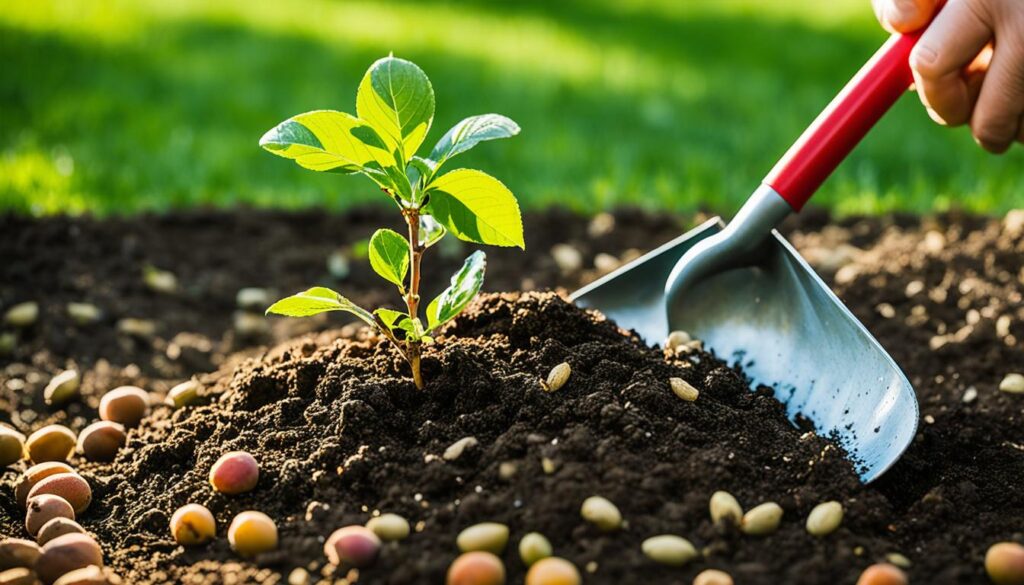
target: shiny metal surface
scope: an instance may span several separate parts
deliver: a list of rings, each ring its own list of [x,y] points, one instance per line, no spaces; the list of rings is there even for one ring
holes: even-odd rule
[[[913,388],[894,361],[797,253],[771,226],[787,214],[763,188],[756,193],[728,228],[716,218],[575,293],[572,298],[581,306],[596,308],[623,327],[635,330],[650,343],[661,343],[670,329],[683,329],[705,342],[705,347],[731,364],[740,363],[753,382],[773,387],[792,421],[800,414],[813,422],[817,433],[837,439],[853,459],[863,482],[877,478],[898,459],[915,435],[918,421],[918,406]]]

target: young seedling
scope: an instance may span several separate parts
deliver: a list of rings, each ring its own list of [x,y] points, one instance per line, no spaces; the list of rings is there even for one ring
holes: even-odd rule
[[[432,342],[431,333],[463,311],[482,287],[486,257],[480,250],[472,253],[451,280],[451,285],[426,306],[426,323],[420,317],[421,262],[425,251],[450,232],[460,240],[480,244],[525,248],[520,210],[513,194],[498,180],[478,170],[460,168],[441,174],[440,169],[453,157],[483,141],[510,137],[520,133],[516,122],[497,114],[472,115],[456,124],[437,143],[427,157],[416,156],[431,126],[435,103],[433,89],[425,73],[413,63],[391,56],[376,61],[362,78],[356,97],[356,116],[337,111],[319,110],[296,115],[264,134],[259,144],[271,153],[288,158],[307,169],[345,174],[362,174],[374,182],[397,206],[407,227],[407,237],[389,229],[378,229],[370,239],[368,257],[374,272],[397,287],[405,306],[405,312],[381,307],[370,312],[329,288],[315,287],[274,303],[266,312],[296,317],[331,311],[348,311],[381,332],[408,361],[417,389],[425,386],[421,372],[422,344]]]

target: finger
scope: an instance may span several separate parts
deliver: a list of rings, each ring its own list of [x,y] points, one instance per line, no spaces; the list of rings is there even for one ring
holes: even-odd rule
[[[987,150],[998,153],[1005,152],[1020,133],[1020,120],[1024,112],[1024,50],[1020,46],[1010,42],[1000,43],[1000,50],[994,52],[982,85],[971,120],[972,133],[977,143]]]
[[[1017,139],[1018,142],[1024,144],[1024,115],[1019,122],[1019,129]]]
[[[972,104],[963,71],[975,58],[992,37],[992,30],[975,8],[976,0],[956,0],[948,4],[922,35],[911,54],[910,62],[919,96],[924,105],[932,111],[940,122],[952,126],[964,124],[970,119]]]
[[[884,28],[892,32],[910,32],[918,30],[928,23],[938,4],[938,0],[871,0],[877,18]]]

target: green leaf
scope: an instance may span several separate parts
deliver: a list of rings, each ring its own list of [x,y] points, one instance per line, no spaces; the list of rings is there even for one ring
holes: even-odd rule
[[[428,332],[449,321],[460,313],[470,303],[480,290],[483,282],[486,265],[486,257],[482,251],[476,251],[467,258],[462,268],[452,277],[450,286],[431,302],[427,308]]]
[[[380,319],[389,329],[393,329],[396,324],[402,319],[407,319],[409,318],[407,313],[395,310],[384,308],[380,308],[372,312],[380,318]]]
[[[447,232],[444,226],[439,223],[432,217],[428,215],[421,215],[419,219],[419,243],[423,248],[428,248],[437,243]]]
[[[456,124],[438,141],[431,153],[430,158],[440,164],[452,157],[470,149],[480,142],[484,141],[511,137],[517,135],[520,131],[520,127],[513,120],[498,114],[484,114],[466,118]]]
[[[409,245],[407,240],[395,231],[388,229],[379,229],[371,236],[369,247],[369,261],[375,272],[383,278],[395,284],[404,291],[404,283],[409,267]]]
[[[396,159],[402,168],[421,145],[432,123],[435,105],[433,89],[425,73],[412,62],[389,56],[374,63],[366,73],[358,88],[356,106],[359,117],[369,123],[388,146],[388,151],[401,153]]]
[[[322,287],[314,287],[295,295],[279,300],[266,310],[266,314],[276,314],[293,317],[303,317],[331,311],[346,311],[355,315],[372,326],[377,326],[371,313],[359,307],[338,293],[328,288]]]
[[[518,204],[514,196],[505,185],[496,179],[480,171],[468,169],[457,169],[434,180],[428,187],[429,200],[426,207],[427,212],[461,240],[499,246],[515,246],[525,249],[522,221]]]
[[[379,178],[381,169],[394,165],[394,159],[383,146],[386,146],[375,131],[364,122],[347,113],[328,110],[317,110],[292,117],[265,133],[260,140],[260,146],[273,154],[291,159],[304,168],[319,171],[329,171],[345,174],[368,171]]]

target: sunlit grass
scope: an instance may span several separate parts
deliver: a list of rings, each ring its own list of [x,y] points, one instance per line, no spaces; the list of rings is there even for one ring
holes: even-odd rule
[[[353,109],[355,87],[369,62],[391,51],[422,64],[434,83],[439,110],[428,144],[464,115],[496,110],[515,118],[525,130],[516,139],[482,147],[464,157],[464,165],[487,169],[509,184],[528,208],[557,203],[587,212],[621,203],[683,211],[700,207],[731,213],[794,138],[885,37],[874,22],[867,1],[649,0],[364,2],[329,0],[276,2],[176,0],[39,0],[7,4],[0,14],[0,116],[1,206],[31,213],[92,211],[102,213],[200,205],[321,206],[340,208],[381,198],[359,181],[307,172],[261,153],[255,143],[263,131],[289,115],[315,108]],[[954,206],[991,211],[1024,206],[1024,158],[1021,149],[1002,159],[980,153],[965,132],[937,129],[908,96],[828,182],[816,200],[842,212],[877,212],[892,209],[928,210]]]

